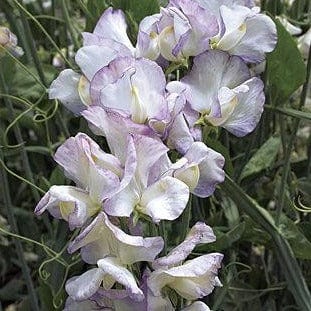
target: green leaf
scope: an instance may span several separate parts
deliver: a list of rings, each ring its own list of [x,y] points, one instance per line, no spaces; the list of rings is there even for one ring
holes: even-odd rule
[[[139,0],[113,0],[112,2],[114,6],[114,7],[119,8],[131,14],[136,22],[138,23],[145,17],[152,14],[159,13],[160,8],[157,0],[149,0],[145,1]]]
[[[90,15],[86,17],[86,31],[93,31],[94,28],[99,18],[107,7],[110,6],[105,2],[107,1],[93,0],[89,0],[87,3],[87,11]]]
[[[14,76],[11,87],[10,92],[11,93],[19,97],[25,98],[31,100],[37,100],[46,91],[38,84],[40,83],[36,82],[32,76],[17,65],[16,68],[16,73]],[[52,82],[56,75],[57,71],[53,66],[47,65],[43,65],[43,69],[45,74],[45,76],[48,86]],[[26,66],[30,72],[37,76],[37,70],[32,66]]]
[[[291,246],[294,253],[297,258],[311,260],[311,243],[305,236],[302,231],[300,231],[297,225],[289,218],[283,213],[282,213],[280,218],[279,231],[282,235],[288,241]]]
[[[254,200],[245,193],[231,178],[227,176],[225,181],[221,186],[221,187],[225,194],[231,198],[237,205],[257,223],[265,229],[269,234],[271,236],[274,243],[277,257],[280,265],[287,281],[287,283],[297,303],[301,310],[311,310],[311,295],[299,265],[295,257],[292,249],[288,242],[279,231],[279,229],[275,224],[274,220],[270,213],[263,208]]]
[[[274,20],[277,26],[278,38],[278,42],[275,50],[267,56],[267,73],[269,85],[271,89],[271,94],[273,105],[282,105],[298,87],[304,83],[306,79],[306,68],[299,50],[295,41],[292,37],[278,20]]]
[[[241,180],[254,174],[260,173],[262,171],[271,168],[277,156],[281,143],[281,138],[278,136],[271,136],[258,150],[251,158],[244,168],[241,174]]]
[[[242,222],[229,231],[225,233],[215,227],[213,229],[215,233],[216,237],[216,241],[212,243],[203,245],[196,248],[196,251],[206,253],[206,252],[217,251],[222,251],[227,249],[231,247],[233,243],[234,243],[241,239],[245,229],[245,224],[246,223]]]

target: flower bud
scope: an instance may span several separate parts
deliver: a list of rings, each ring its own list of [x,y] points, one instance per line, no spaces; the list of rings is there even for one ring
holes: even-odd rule
[[[7,50],[12,54],[17,57],[19,57],[23,55],[24,53],[21,47],[17,46],[17,37],[6,27],[0,27],[0,46]]]

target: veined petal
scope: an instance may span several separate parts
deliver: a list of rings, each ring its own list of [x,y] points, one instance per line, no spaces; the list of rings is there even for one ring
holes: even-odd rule
[[[115,310],[107,304],[106,306],[98,306],[98,304],[90,300],[78,301],[76,301],[70,297],[68,297],[66,301],[64,310],[62,311],[90,311],[103,310],[103,307],[105,311],[115,311]]]
[[[265,58],[265,53],[273,51],[276,45],[277,41],[277,34],[276,27],[274,23],[271,18],[263,14],[255,14],[253,13],[245,19],[244,26],[246,31],[242,38],[233,46],[228,50],[230,54],[236,55],[241,57],[244,61],[253,63],[257,63],[262,62]],[[236,15],[236,8],[232,7],[233,8],[228,9],[228,14],[227,18],[228,20],[232,19],[232,15]],[[241,7],[238,7],[240,11]]]
[[[154,269],[158,270],[159,269],[166,269],[175,265],[181,264],[191,253],[194,248],[199,244],[206,243],[210,243],[215,241],[216,237],[213,232],[212,228],[202,222],[197,222],[191,229],[187,235],[184,241],[169,252],[167,256],[159,258],[154,261],[152,265]]]
[[[158,296],[161,295],[161,290],[164,286],[168,286],[174,289],[179,295],[188,300],[193,300],[204,297],[212,292],[215,286],[221,286],[217,274],[223,255],[218,253],[212,253],[195,258],[186,262],[182,265],[166,270],[157,270],[152,273],[149,278],[148,285],[154,295]]]
[[[119,178],[123,173],[120,161],[112,155],[107,154],[88,136],[82,133],[79,133],[74,137],[69,138],[57,151],[54,158],[65,170],[68,176],[72,179],[82,188],[89,191],[90,197],[96,202],[101,203],[103,199],[107,197],[114,192],[120,187],[120,182]]]
[[[182,309],[182,311],[211,311],[210,309],[207,305],[200,301],[197,301],[191,304],[191,305],[187,307]]]
[[[112,216],[123,217],[130,217],[136,205],[139,203],[140,197],[134,182],[132,182],[126,187],[122,190],[107,200],[105,202],[104,207],[104,211],[108,214]]]
[[[250,16],[255,15],[249,8],[242,6],[235,6],[231,8],[223,5],[220,8],[220,12],[225,29],[225,31],[221,38],[217,44],[217,48],[221,50],[228,51],[240,42],[246,32],[246,25],[245,20]]]
[[[148,180],[151,168],[162,156],[168,152],[168,148],[164,145],[160,139],[153,138],[141,135],[134,135],[134,141],[137,157],[137,162],[136,179],[142,189],[146,188],[148,184]]]
[[[169,112],[165,98],[165,84],[166,86],[165,76],[161,68],[156,63],[146,59],[121,58],[117,58],[107,66],[98,71],[91,82],[91,95],[94,102],[98,105],[106,109],[110,109],[120,113],[126,117],[130,117],[135,123],[144,124],[150,119],[162,120],[166,118]],[[150,75],[153,75],[153,81],[149,79]],[[148,88],[148,92],[145,91]]]
[[[66,291],[70,297],[77,301],[82,301],[87,299],[91,297],[98,290],[100,286],[103,281],[105,274],[101,269],[97,268],[92,268],[94,269],[89,270],[83,274],[77,277],[73,277],[66,282]],[[115,283],[113,282],[110,287]]]
[[[136,208],[142,213],[146,214],[150,216],[154,222],[158,222],[161,220],[173,220],[179,217],[185,208],[189,198],[189,188],[182,182],[175,178],[167,176],[159,180],[150,186],[143,192],[139,205],[140,206]]]
[[[214,116],[220,116],[220,105],[218,99],[218,91],[221,87],[226,86],[230,88],[234,88],[250,78],[250,73],[246,64],[239,57],[230,57],[229,54],[219,51],[211,50],[200,55],[194,58],[194,64],[192,69],[188,75],[181,79],[181,82],[187,86],[190,90],[185,94],[191,106],[191,108],[203,114],[211,114]],[[219,107],[216,110],[215,105]]]
[[[106,257],[106,258],[98,260],[97,264],[100,269],[105,273],[109,274],[116,281],[124,286],[128,292],[130,297],[136,301],[141,301],[144,299],[144,295],[137,285],[136,281],[132,273],[124,267],[121,264],[117,258],[113,257]]]
[[[127,47],[134,52],[134,48],[127,35],[127,26],[124,13],[120,10],[115,10],[111,7],[107,9],[102,15],[97,23],[93,33],[101,37],[111,39],[118,42],[123,44]]]
[[[191,26],[191,34],[186,42],[184,43],[182,52],[184,56],[195,56],[209,49],[209,42],[211,37],[217,35],[219,29],[217,20],[215,16],[210,11],[205,9],[201,6],[195,1],[191,0],[171,0],[170,3],[172,5],[179,8],[187,18],[188,22]],[[177,29],[177,26],[175,22],[175,29]]]
[[[208,147],[208,154],[206,158],[199,164],[200,177],[198,181],[197,185],[192,192],[194,194],[200,197],[207,197],[213,194],[215,190],[217,184],[224,182],[225,174],[223,168],[225,161],[224,157],[219,153]]]
[[[85,46],[79,49],[75,57],[75,60],[88,80],[91,81],[97,71],[106,66],[114,59],[119,55],[119,52],[110,45],[106,46],[91,45],[89,46]]]
[[[235,135],[239,137],[244,136],[254,130],[260,119],[261,115],[263,111],[263,107],[265,100],[263,89],[264,87],[263,83],[260,79],[255,77],[243,83],[248,86],[250,91],[246,92],[242,92],[237,95],[237,103],[235,107],[230,116],[222,126]]]
[[[76,114],[79,114],[88,107],[83,103],[81,99],[78,91],[80,78],[83,77],[77,73],[70,69],[64,69],[59,75],[52,83],[48,91],[50,99],[56,99],[60,100],[65,107],[71,111]]]
[[[108,46],[113,49],[119,52],[118,56],[124,57],[122,56],[132,56],[132,52],[128,47],[123,44],[112,39],[107,38],[97,35],[93,33],[86,32],[82,32],[83,42],[83,47],[96,45],[100,48],[102,46]]]
[[[98,260],[107,256],[107,255],[117,257],[123,265],[132,264],[139,261],[153,261],[155,257],[163,248],[163,240],[161,237],[145,238],[138,236],[132,236],[125,233],[120,229],[111,223],[105,213],[100,213],[94,221],[78,235],[68,248],[68,252],[72,253],[80,248],[84,248],[89,244],[91,244],[95,251],[94,256],[89,252],[93,250],[89,248],[87,253],[82,250],[81,254],[83,259],[87,259],[87,263],[94,263]]]
[[[217,184],[223,182],[224,178],[224,173],[223,169],[224,163],[224,157],[201,142],[193,142],[190,146],[184,157],[174,164],[170,169],[174,169],[173,174],[174,177],[179,179],[186,183],[189,187],[191,192],[200,197],[208,197],[213,193]],[[174,168],[178,163],[184,159],[184,163],[179,167]]]
[[[135,124],[129,117],[125,117],[114,111],[109,110],[107,111],[100,107],[91,107],[85,111],[81,114],[89,121],[91,129],[97,135],[105,136],[107,140],[110,149],[113,154],[125,164],[127,153],[127,138],[129,133],[133,133],[150,136],[154,136],[153,131],[147,126],[143,124]]]
[[[80,227],[85,223],[87,219],[95,214],[99,211],[101,207],[92,201],[87,192],[83,190],[76,187],[68,186],[52,186],[50,189],[43,197],[37,205],[35,209],[35,214],[40,215],[46,210],[48,210],[52,216],[59,219],[63,219],[68,221],[70,229],[72,230],[75,228]]]
[[[161,18],[161,14],[154,14],[146,17],[140,22],[139,27],[137,40],[136,51],[136,57],[143,57],[147,58],[151,60],[156,60],[160,54],[160,50],[158,44],[158,38],[159,40],[158,31],[158,24]]]

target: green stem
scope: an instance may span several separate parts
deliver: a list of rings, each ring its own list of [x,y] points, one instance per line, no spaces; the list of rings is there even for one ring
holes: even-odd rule
[[[58,52],[62,57],[66,63],[67,63],[70,68],[73,68],[73,66],[69,60],[66,57],[62,51],[57,45],[55,42],[45,29],[37,19],[28,11],[16,0],[12,0],[26,15],[30,17],[39,28],[42,31],[53,46]]]
[[[181,224],[182,233],[180,237],[179,238],[179,242],[183,242],[186,237],[189,230],[190,222],[192,211],[192,194],[190,194],[188,203],[182,215]]]
[[[311,121],[311,113],[307,111],[302,111],[290,108],[274,107],[276,106],[268,105],[264,105],[265,109],[271,110],[271,111],[280,113],[288,116],[306,120],[307,121]]]
[[[20,128],[18,124],[16,124],[14,128],[15,138],[16,136],[17,143],[21,145],[21,157],[27,180],[31,183],[34,184],[34,180],[29,161],[27,153],[24,148],[23,144],[23,140]],[[14,110],[13,105],[10,99],[8,98],[4,98],[4,101],[9,111],[11,120],[12,119],[14,119]],[[5,93],[9,93],[5,82],[5,79],[2,72],[0,74],[0,85],[2,89],[3,89]],[[33,187],[31,187],[31,189],[33,196],[37,203],[39,201],[41,196],[40,195],[37,189]],[[43,217],[43,219],[48,230],[51,236],[52,232],[52,228],[50,223],[47,217]]]
[[[67,0],[62,0],[61,3],[62,10],[63,12],[63,16],[65,20],[68,27],[69,32],[73,43],[74,45],[75,50],[77,50],[79,47],[79,42],[78,42],[76,34],[74,29],[72,25],[72,20],[71,22],[68,10],[68,5]]]
[[[21,268],[25,281],[28,290],[31,306],[32,306],[32,310],[36,311],[40,311],[38,300],[36,293],[30,273],[29,268],[25,259],[23,249],[21,244],[19,240],[14,239],[14,243],[21,266]],[[17,223],[16,222],[15,217],[13,213],[11,197],[10,195],[8,179],[6,171],[4,169],[0,169],[0,174],[3,196],[3,198],[7,211],[8,220],[13,232],[18,233]],[[2,160],[3,156],[2,155],[2,151],[0,148],[0,159]]]
[[[281,214],[284,207],[286,195],[285,197],[286,184],[289,176],[291,166],[290,161],[291,153],[299,126],[300,122],[300,119],[295,119],[293,122],[293,128],[288,142],[288,146],[285,152],[285,164],[283,170],[277,205],[276,225],[278,226],[280,221]],[[311,66],[311,49],[309,49],[309,54],[307,68],[306,82],[304,84],[300,99],[299,108],[300,109],[303,107],[306,101],[308,90],[310,85],[309,85]]]
[[[311,311],[311,295],[298,263],[288,242],[281,234],[270,213],[263,208],[254,200],[245,193],[230,177],[226,176],[226,180],[221,186],[222,190],[247,214],[267,232],[271,237],[274,243],[278,260],[280,265],[282,268],[289,287],[297,304],[302,310]]]
[[[47,85],[46,80],[42,69],[40,61],[37,54],[37,50],[35,45],[35,41],[33,38],[32,32],[29,26],[28,20],[26,19],[25,12],[21,10],[20,9],[20,14],[26,37],[26,42],[31,52],[31,57],[34,64],[38,73],[40,79],[42,83],[46,88]]]

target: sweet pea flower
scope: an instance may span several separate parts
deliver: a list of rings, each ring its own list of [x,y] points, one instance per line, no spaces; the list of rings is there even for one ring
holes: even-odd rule
[[[1,45],[0,53],[0,57],[2,53],[3,54],[2,48],[6,49],[7,50],[16,57],[21,57],[24,53],[23,49],[21,47],[17,46],[17,42],[18,43],[16,35],[14,34],[6,27],[1,26],[0,29],[0,47]]]
[[[142,277],[142,281],[140,287],[144,295],[144,300],[140,301],[136,301],[130,298],[128,291],[123,289],[106,289],[102,286],[94,286],[99,287],[95,293],[86,300],[75,300],[70,296],[67,299],[64,311],[72,311],[81,310],[85,311],[92,310],[130,311],[174,311],[175,309],[168,297],[154,296],[148,287],[147,282],[150,272],[147,268]],[[77,292],[82,293],[87,297],[92,293],[87,291],[93,286],[88,284],[96,284],[96,274],[102,273],[95,268],[79,277],[75,277],[69,280],[66,285],[66,289],[69,295],[77,298]],[[182,309],[181,311],[208,311],[210,310],[202,301],[197,301]],[[79,285],[78,279],[83,277],[87,286],[86,287]],[[94,274],[93,278],[90,274]],[[105,279],[103,284],[105,284]]]
[[[82,35],[84,39],[84,44],[89,45],[101,45],[102,42],[107,42],[104,40],[111,40],[127,48],[131,53],[134,57],[135,50],[127,34],[127,25],[124,13],[119,9],[115,9],[108,7],[101,16],[96,25],[93,33],[84,32]]]
[[[165,99],[165,89],[166,83],[165,76],[162,70],[156,63],[146,59],[136,59],[135,58],[118,58],[110,63],[109,66],[104,67],[96,73],[91,82],[91,96],[94,104],[117,112],[126,117],[130,117],[133,122],[140,124],[144,124],[151,120],[162,120],[168,118],[168,105]]]
[[[217,184],[224,182],[225,175],[223,168],[225,161],[224,157],[219,153],[208,147],[203,142],[194,142],[183,157],[171,166],[172,176],[184,182],[190,188],[190,192],[199,197],[207,197],[213,194]]]
[[[153,263],[153,268],[155,268],[148,279],[148,285],[150,289],[155,296],[161,296],[161,291],[163,287],[167,286],[175,290],[179,295],[188,300],[193,300],[201,298],[211,293],[215,286],[221,286],[217,273],[221,263],[223,255],[219,253],[214,253],[200,256],[194,259],[183,262],[190,254],[196,245],[202,243],[209,243],[215,241],[215,236],[211,228],[203,223],[198,222],[189,232],[184,242],[170,251],[168,255],[164,257],[156,259]]]
[[[124,13],[120,10],[115,10],[108,8],[103,14],[97,24],[93,33],[83,33],[83,47],[78,50],[75,59],[76,63],[81,68],[82,74],[77,73],[71,69],[65,69],[60,74],[52,83],[49,89],[49,99],[59,99],[66,108],[78,115],[85,109],[92,104],[89,91],[90,83],[97,71],[108,64],[114,59],[120,56],[133,56],[133,48],[126,34],[126,25]]]
[[[244,136],[254,130],[262,114],[264,101],[263,83],[259,78],[255,77],[251,78],[250,72],[246,64],[240,58],[221,51],[208,51],[196,57],[195,56],[193,67],[189,74],[182,78],[180,82],[174,82],[175,85],[180,84],[187,88],[186,97],[192,109],[200,113],[201,117],[198,121],[210,124],[214,126],[220,126],[239,137]]]
[[[217,184],[222,183],[224,180],[225,175],[223,168],[225,160],[222,155],[208,147],[203,142],[193,142],[183,157],[179,159],[174,163],[166,156],[161,157],[159,161],[155,163],[149,175],[149,183],[153,183],[157,178],[159,171],[162,172],[162,176],[171,176],[184,182],[189,188],[190,192],[199,197],[207,197],[213,194]]]
[[[128,132],[143,133],[149,136],[157,136],[164,140],[170,135],[174,122],[183,111],[185,104],[185,98],[182,90],[178,93],[170,92],[166,91],[166,81],[165,76],[162,70],[156,63],[146,59],[118,58],[107,66],[98,71],[91,83],[91,94],[93,102],[93,106],[81,114],[89,120],[93,120],[92,125],[100,124],[103,129],[103,121],[94,121],[94,119],[99,119],[97,110],[93,108],[97,106],[103,108],[105,112],[119,118]],[[149,79],[150,74],[154,79]],[[104,136],[110,136],[105,134]]]
[[[152,59],[156,59],[160,54],[167,60],[177,62],[182,62],[190,56],[196,56],[209,48],[209,40],[218,33],[218,28],[217,21],[214,15],[200,6],[195,1],[187,0],[171,0],[166,8],[161,8],[160,14],[156,14],[148,17],[142,20],[139,30],[138,39],[137,50],[140,55],[145,57],[151,55]]]
[[[277,33],[275,24],[270,17],[259,13],[259,8],[257,7],[249,8],[245,6],[234,4],[230,6],[222,5],[217,0],[219,7],[220,18],[219,20],[220,30],[219,34],[212,39],[212,48],[226,51],[232,55],[240,56],[244,61],[252,63],[261,63],[265,58],[265,54],[274,50],[277,42]]]
[[[110,305],[113,305],[113,310],[118,311],[151,311],[155,310],[160,311],[175,311],[171,302],[168,297],[154,296],[148,287],[147,282],[148,278],[150,274],[150,270],[147,268],[144,272],[142,276],[140,284],[140,288],[144,294],[144,299],[141,301],[136,301],[130,298],[130,297],[126,290],[119,290],[113,289],[107,290],[101,289],[94,295],[90,299],[95,301],[99,305],[107,304],[107,299],[110,300]]]
[[[143,293],[138,287],[135,279],[132,274],[126,267],[140,261],[153,261],[154,259],[162,249],[164,243],[162,237],[143,238],[139,236],[132,236],[127,234],[111,223],[106,214],[101,212],[93,221],[90,225],[83,230],[68,247],[68,252],[72,253],[81,248],[81,256],[84,261],[90,264],[97,263],[98,267],[91,270],[67,283],[66,290],[74,300],[84,300],[96,293],[102,283],[105,290],[111,288],[116,281],[124,286],[133,300],[141,301],[144,297]]]
[[[35,210],[36,215],[40,215],[47,209],[54,217],[68,221],[70,229],[80,227],[91,217],[99,212],[102,208],[103,201],[116,193],[126,187],[132,178],[136,165],[132,140],[129,136],[127,148],[127,157],[125,162],[121,163],[119,159],[112,155],[104,152],[100,148],[94,141],[85,134],[80,133],[73,137],[69,138],[57,151],[54,158],[57,163],[63,167],[66,175],[76,183],[77,187],[69,186],[52,186],[40,201]]]
[[[157,223],[161,220],[173,220],[179,217],[185,208],[189,197],[189,187],[182,181],[171,176],[161,176],[165,172],[158,171],[152,183],[148,182],[151,171],[154,164],[163,158],[162,156],[168,153],[168,148],[158,139],[140,135],[134,135],[134,141],[136,150],[137,162],[137,166],[134,178],[129,185],[105,202],[104,210],[110,215],[121,217],[128,217],[134,212],[140,215],[146,215],[150,217],[153,222]]]

